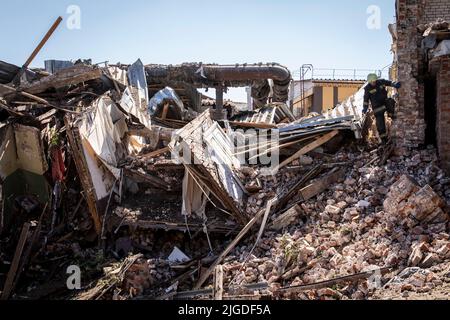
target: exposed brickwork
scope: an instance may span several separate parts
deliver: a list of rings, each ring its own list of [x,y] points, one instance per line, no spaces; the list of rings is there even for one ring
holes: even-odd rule
[[[397,0],[397,31],[398,35],[397,48],[398,76],[398,80],[402,82],[402,87],[399,91],[399,103],[397,113],[397,120],[395,123],[394,129],[398,153],[402,153],[408,148],[414,148],[423,143],[425,139],[425,131],[426,125],[424,119],[424,91],[423,84],[419,82],[420,75],[423,69],[423,59],[420,49],[421,36],[416,27],[422,22],[424,10],[424,0]]]
[[[450,21],[450,0],[425,0],[423,23],[428,23],[436,21],[437,18],[442,18],[448,21]]]
[[[440,59],[440,67],[437,76],[437,134],[438,148],[442,167],[450,173],[450,56],[446,56],[441,58]]]

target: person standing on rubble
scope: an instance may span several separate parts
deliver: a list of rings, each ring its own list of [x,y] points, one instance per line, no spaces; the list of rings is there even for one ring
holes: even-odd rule
[[[376,119],[376,124],[378,132],[383,144],[386,144],[388,140],[385,119],[385,113],[388,112],[388,115],[392,118],[394,117],[395,107],[395,100],[391,98],[388,98],[388,93],[386,87],[392,87],[399,89],[401,86],[400,82],[393,82],[378,78],[377,74],[368,74],[368,83],[365,88],[363,114],[367,114],[369,107],[369,100]]]

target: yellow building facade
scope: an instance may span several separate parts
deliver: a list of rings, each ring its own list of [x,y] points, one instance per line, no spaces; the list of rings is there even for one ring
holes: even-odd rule
[[[308,88],[294,100],[293,107],[294,114],[297,116],[305,116],[312,112],[315,112],[321,114],[333,108],[354,94],[364,85],[365,81],[353,80],[309,80],[308,84],[303,87]]]

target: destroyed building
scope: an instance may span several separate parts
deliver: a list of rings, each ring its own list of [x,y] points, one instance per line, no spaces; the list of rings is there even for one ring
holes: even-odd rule
[[[391,26],[395,61],[390,74],[402,82],[396,119],[386,119],[395,143],[380,148],[372,114],[363,116],[363,87],[342,100],[333,108],[297,117],[287,103],[293,76],[287,68],[275,63],[222,65],[191,62],[180,65],[130,64],[94,64],[90,61],[45,61],[45,68],[19,67],[0,61],[0,286],[2,299],[75,299],[79,300],[170,299],[366,299],[428,294],[438,298],[445,297],[450,257],[450,179],[446,174],[445,109],[448,105],[448,23],[438,20],[448,7],[440,8],[441,1],[420,1],[398,0],[397,27]],[[256,110],[242,111],[223,97],[230,87],[250,87]],[[79,291],[66,290],[67,267],[75,265],[81,267],[85,278]],[[216,96],[209,99],[197,91],[201,88],[215,88]]]
[[[450,131],[448,115],[450,106],[448,90],[450,86],[449,78],[450,44],[449,22],[450,18],[450,7],[447,0],[422,0],[416,1],[396,0],[397,20],[396,24],[390,27],[393,39],[394,64],[392,70],[392,77],[401,81],[403,85],[399,92],[399,104],[398,108],[395,134],[399,153],[404,153],[409,148],[415,148],[420,145],[435,144],[439,153],[443,168],[450,171],[450,151],[447,138]]]

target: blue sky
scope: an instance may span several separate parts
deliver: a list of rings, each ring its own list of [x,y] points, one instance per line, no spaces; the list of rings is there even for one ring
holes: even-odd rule
[[[34,1],[24,0],[8,1],[1,0],[3,14],[0,23],[0,59],[21,66],[58,15],[66,19],[31,65],[41,68],[45,59],[67,59],[92,58],[95,63],[104,61],[130,63],[140,57],[145,64],[153,63],[174,64],[185,62],[228,63],[277,62],[297,71],[303,63],[311,63],[317,68],[381,69],[392,62],[390,50],[391,38],[386,25],[394,21],[394,0],[321,0],[317,1],[295,0],[229,0],[225,1],[203,0],[41,0]],[[69,16],[66,12],[69,5],[78,5],[81,10],[81,29],[71,30],[65,26]],[[366,24],[369,15],[366,11],[371,4],[381,8],[381,30],[370,30]],[[242,97],[242,92],[230,95]]]

